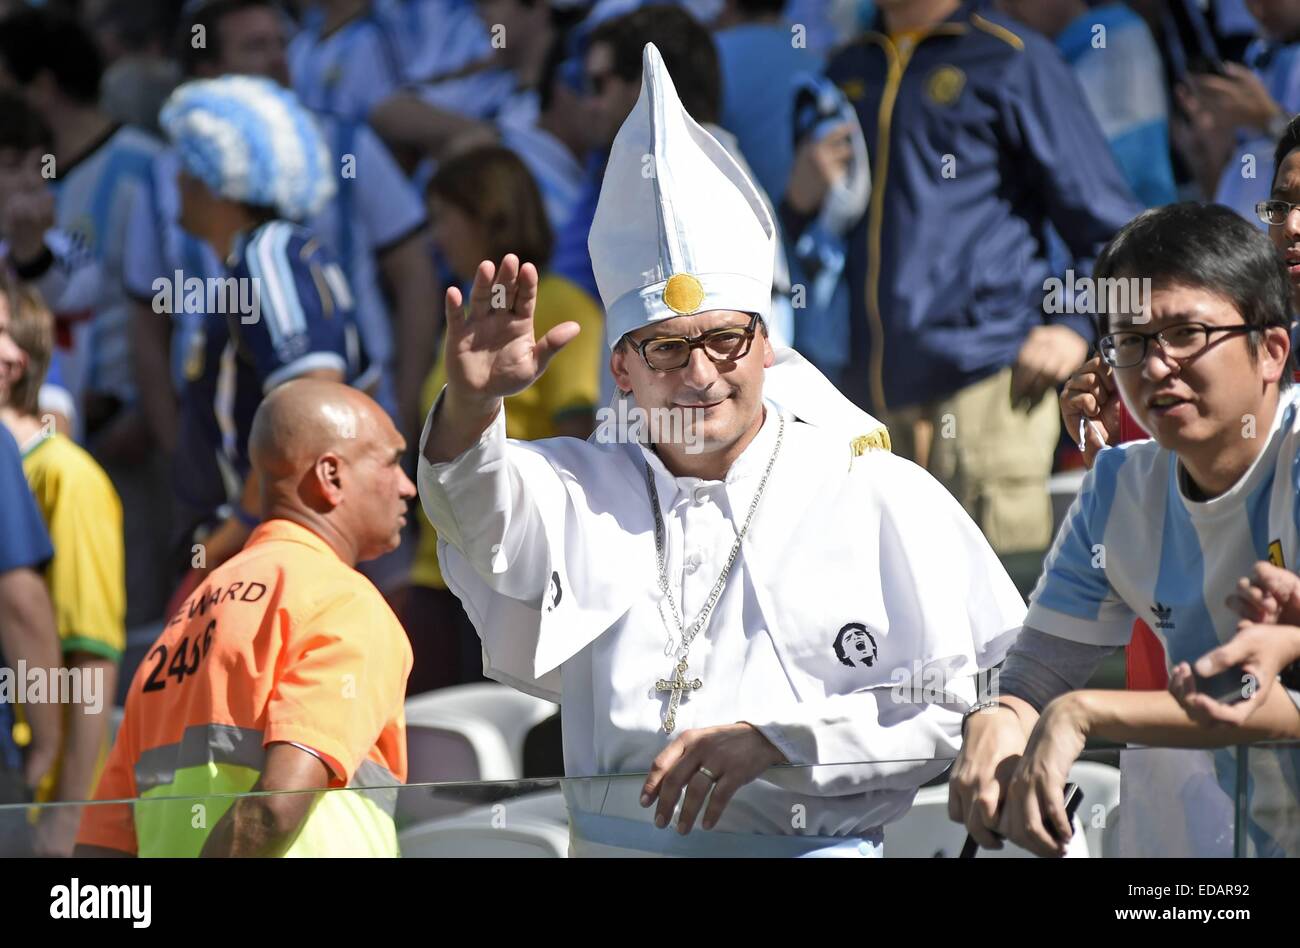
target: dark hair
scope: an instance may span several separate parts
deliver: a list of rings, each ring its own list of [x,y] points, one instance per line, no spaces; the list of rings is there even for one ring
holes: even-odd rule
[[[508,253],[515,253],[521,262],[533,262],[539,271],[544,269],[550,258],[553,247],[553,235],[539,188],[525,164],[513,151],[499,145],[484,145],[469,149],[440,162],[436,173],[427,186],[426,193],[456,207],[480,226],[488,244],[487,253],[495,262]]]
[[[24,153],[34,149],[52,150],[53,141],[52,134],[47,124],[22,96],[14,92],[0,90],[0,149],[16,149]]]
[[[1274,156],[1273,177],[1272,184],[1276,184],[1277,177],[1282,164],[1290,152],[1300,147],[1300,115],[1291,119],[1275,150]]]
[[[16,12],[0,20],[0,59],[9,73],[23,86],[28,86],[41,72],[50,71],[58,87],[66,96],[82,104],[96,104],[103,67],[101,55],[89,32],[77,22],[69,18],[28,9]]]
[[[1268,236],[1227,206],[1184,202],[1146,210],[1124,226],[1104,248],[1094,268],[1094,279],[1119,278],[1148,278],[1153,288],[1179,285],[1213,292],[1232,303],[1247,325],[1291,329],[1291,286],[1284,266]],[[1097,292],[1102,333],[1107,332],[1110,313],[1105,310],[1109,294]],[[1294,358],[1289,355],[1280,386],[1290,386]],[[1253,333],[1246,336],[1252,359],[1258,354],[1258,338]]]
[[[274,0],[207,0],[192,10],[185,20],[176,36],[174,47],[175,55],[187,76],[195,76],[200,66],[218,63],[222,56],[220,23],[223,19],[233,14],[252,9],[266,9],[278,14],[282,12],[281,6]],[[201,26],[205,44],[197,49],[193,43],[194,29]]]
[[[644,46],[652,42],[657,46],[686,111],[699,123],[717,123],[720,112],[721,86],[716,48],[708,31],[687,11],[675,4],[654,3],[600,24],[590,35],[588,48],[598,43],[607,43],[612,49],[613,73],[625,81],[640,81]]]

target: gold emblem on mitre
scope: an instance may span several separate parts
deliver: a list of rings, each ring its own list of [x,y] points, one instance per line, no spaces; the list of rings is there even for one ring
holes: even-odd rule
[[[927,78],[925,89],[926,93],[930,100],[939,105],[944,106],[951,105],[959,96],[965,84],[965,75],[959,68],[948,65],[937,67]]]
[[[687,273],[679,273],[673,275],[667,282],[662,295],[663,302],[676,313],[683,315],[695,312],[704,299],[705,293],[700,281],[695,277]]]

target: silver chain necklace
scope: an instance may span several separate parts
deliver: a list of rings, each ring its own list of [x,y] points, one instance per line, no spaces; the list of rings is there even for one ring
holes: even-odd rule
[[[667,627],[667,619],[663,617],[663,601],[668,602],[681,642],[674,651],[668,651],[676,660],[672,679],[658,679],[655,684],[656,691],[671,693],[663,725],[669,734],[675,729],[675,718],[683,692],[701,689],[703,682],[698,678],[687,680],[686,675],[689,650],[694,639],[704,627],[725,585],[731,569],[762,497],[782,444],[785,424],[784,417],[778,414],[779,426],[775,445],[743,523],[722,570],[709,595],[703,608],[689,629],[685,627],[671,591],[666,569],[665,529],[652,468],[647,461],[645,467],[648,492],[655,521],[655,536],[659,586],[664,598],[660,603],[660,614]],[[674,630],[669,626],[670,637],[668,645],[671,650]]]

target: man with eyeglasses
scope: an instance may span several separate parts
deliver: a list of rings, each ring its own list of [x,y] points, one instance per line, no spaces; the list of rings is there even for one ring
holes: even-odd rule
[[[1300,158],[1300,120],[1291,119],[1276,147],[1273,164],[1274,172],[1270,199],[1258,203],[1255,209],[1260,221],[1268,225],[1268,234],[1279,254],[1283,257],[1291,287],[1293,308],[1300,308],[1300,212]]]
[[[1290,286],[1272,245],[1257,229],[1227,208],[1183,203],[1145,212],[1120,231],[1098,260],[1098,278],[1147,278],[1153,290],[1144,307],[1108,312],[1098,347],[1111,381],[1091,387],[1088,415],[1113,418],[1116,397],[1153,438],[1100,450],[1045,563],[1024,627],[1000,674],[1001,696],[965,721],[965,741],[950,782],[950,817],[965,824],[981,846],[999,848],[1004,837],[1042,855],[1061,855],[1068,835],[1061,795],[1066,774],[1088,738],[1179,748],[1226,748],[1252,741],[1300,738],[1300,693],[1272,685],[1247,720],[1212,723],[1189,712],[1188,696],[1198,691],[1188,665],[1233,638],[1242,614],[1237,583],[1259,559],[1294,567],[1300,555],[1300,403],[1292,386]],[[1234,751],[1148,750],[1126,755],[1120,855],[1232,855],[1238,767]],[[1247,853],[1254,855],[1300,855],[1298,753],[1276,749],[1248,754]],[[1092,691],[1080,690],[1105,655],[1128,642],[1134,617],[1144,618],[1157,638],[1172,691]],[[1244,679],[1243,697],[1262,683]]]
[[[685,112],[654,44],[645,45],[642,94],[615,139],[589,243],[602,300],[617,403],[678,422],[636,434],[622,424],[587,440],[506,441],[501,399],[530,386],[579,328],[567,322],[534,339],[535,267],[512,256],[481,263],[466,306],[458,289],[448,290],[447,384],[431,411],[421,442],[418,490],[438,535],[441,570],[483,639],[486,675],[560,703],[572,846],[575,855],[877,856],[884,824],[905,814],[918,787],[943,770],[955,752],[961,712],[977,702],[977,676],[996,665],[1023,620],[1023,602],[985,539],[953,498],[929,474],[888,452],[887,433],[794,352],[774,345],[768,334],[775,238],[774,224],[754,185],[711,135]],[[843,661],[844,644],[857,629],[873,644],[872,660]]]

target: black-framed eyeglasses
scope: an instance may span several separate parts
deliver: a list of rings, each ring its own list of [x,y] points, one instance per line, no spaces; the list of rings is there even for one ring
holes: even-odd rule
[[[1260,331],[1266,327],[1246,324],[1238,324],[1226,326],[1209,326],[1198,323],[1183,323],[1164,328],[1156,332],[1144,332],[1136,330],[1126,330],[1110,333],[1099,338],[1098,348],[1105,362],[1115,368],[1126,368],[1135,366],[1145,361],[1149,342],[1155,338],[1167,357],[1178,360],[1186,359],[1196,355],[1208,346],[1211,334],[1220,332],[1235,333],[1246,333]]]
[[[649,368],[656,371],[673,371],[684,367],[689,363],[692,351],[701,347],[712,362],[717,363],[736,361],[748,355],[757,327],[759,314],[753,314],[747,326],[729,326],[708,331],[693,337],[675,336],[655,337],[633,344]]]
[[[1268,200],[1256,203],[1255,208],[1257,215],[1262,222],[1275,226],[1284,224],[1292,211],[1300,208],[1300,204],[1293,204],[1279,200]]]

